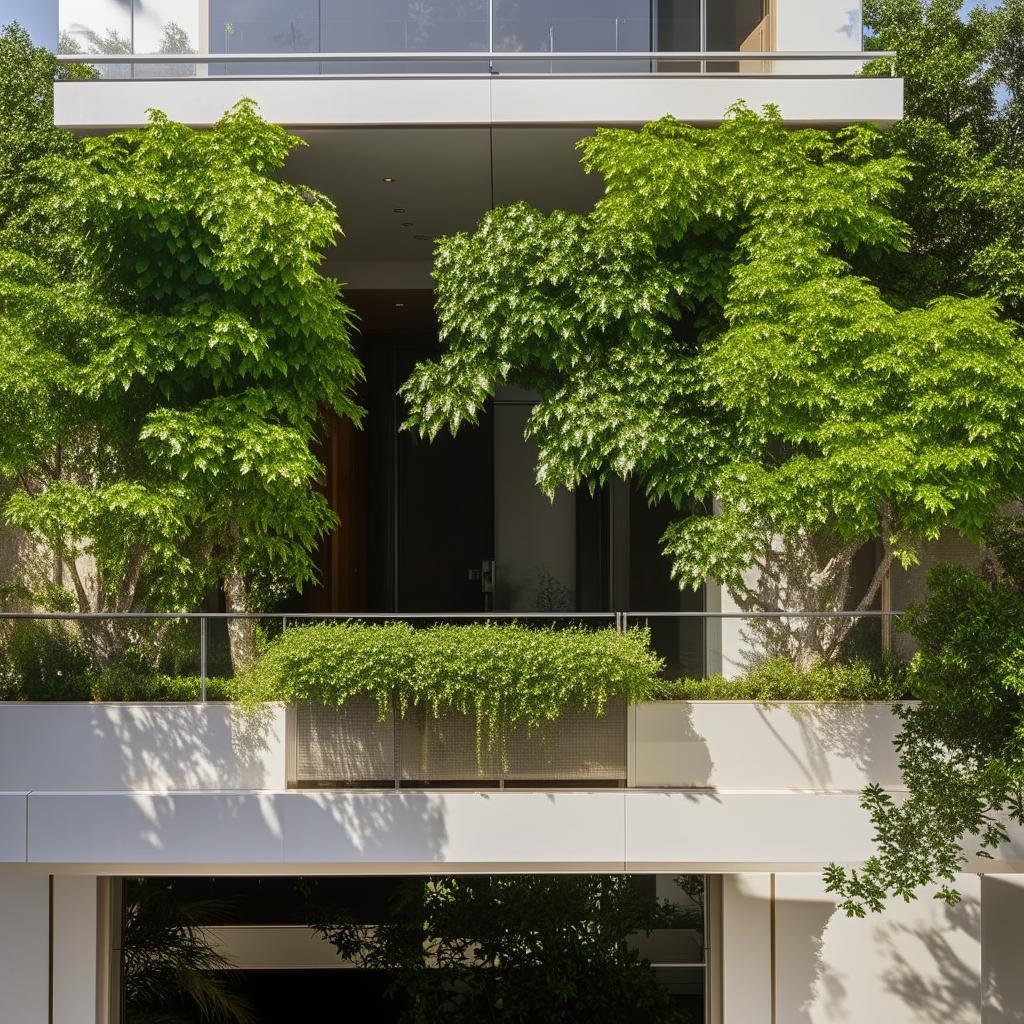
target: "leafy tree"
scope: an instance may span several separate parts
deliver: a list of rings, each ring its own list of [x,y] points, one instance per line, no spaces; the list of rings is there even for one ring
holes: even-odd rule
[[[942,880],[938,897],[952,904],[960,898],[954,885],[970,854],[987,859],[1008,837],[1008,823],[1024,824],[1024,653],[1019,640],[1024,633],[1024,519],[998,520],[988,535],[1000,559],[976,571],[962,566],[942,565],[929,574],[930,597],[908,614],[908,628],[920,646],[909,673],[909,686],[922,703],[898,709],[903,725],[897,741],[901,771],[910,795],[899,803],[876,785],[865,790],[862,803],[872,816],[877,851],[860,870],[831,865],[825,870],[829,890],[842,896],[842,907],[853,916],[881,910],[887,897],[894,895],[910,901],[922,885]]]
[[[908,155],[912,172],[895,212],[912,227],[911,244],[906,253],[887,256],[883,267],[875,267],[905,301],[918,303],[948,291],[998,298],[1006,313],[1019,321],[1024,315],[1024,44],[1024,0],[1002,0],[991,10],[976,8],[965,22],[960,16],[960,0],[865,0],[864,15],[869,48],[896,50],[897,58],[874,61],[867,74],[889,74],[892,70],[905,80],[905,117],[885,134],[887,151]]]
[[[4,143],[0,150],[0,232],[9,230],[11,224],[40,193],[40,181],[26,172],[32,162],[48,155],[74,156],[79,150],[79,143],[72,134],[56,127],[53,122],[53,83],[55,79],[92,76],[88,69],[60,67],[50,50],[34,46],[27,32],[15,22],[5,26],[0,34],[0,117],[4,126]]]
[[[679,905],[651,898],[630,876],[525,876],[408,878],[396,888],[384,920],[369,927],[340,908],[313,896],[319,915],[316,926],[342,956],[362,967],[395,972],[391,995],[400,1003],[402,1024],[432,1024],[438,1020],[459,1024],[495,1021],[571,1024],[602,1020],[656,1024],[696,1020],[676,1010],[648,964],[627,941],[630,936],[660,928],[702,928],[702,888],[691,890],[698,899]]]
[[[590,214],[541,213],[521,203],[491,211],[474,232],[443,239],[436,256],[437,308],[445,350],[438,360],[421,364],[402,388],[411,411],[406,425],[429,437],[475,420],[498,385],[513,382],[540,394],[527,428],[539,446],[537,481],[544,491],[602,484],[612,474],[637,477],[652,501],[668,497],[681,512],[663,539],[679,583],[696,587],[709,577],[728,586],[750,610],[847,608],[856,550],[875,538],[883,551],[873,578],[850,606],[869,607],[893,558],[911,564],[918,546],[948,526],[974,538],[990,513],[1019,488],[1021,438],[1017,412],[1024,397],[1024,365],[1017,336],[990,300],[942,297],[926,306],[902,307],[850,266],[865,251],[877,258],[906,248],[907,228],[889,211],[908,172],[904,159],[878,156],[879,136],[867,126],[832,133],[787,130],[775,111],[759,115],[739,107],[717,129],[696,129],[667,118],[635,131],[603,130],[580,143],[585,170],[603,174],[607,189]],[[835,657],[853,621],[791,627],[783,647],[802,661]],[[718,514],[687,514],[691,495],[709,512],[715,495]],[[752,587],[742,574],[753,565],[761,572]]]
[[[317,272],[323,250],[339,232],[335,209],[325,197],[282,181],[276,173],[298,140],[260,118],[251,101],[242,101],[208,132],[197,132],[153,112],[149,126],[78,143],[46,125],[46,109],[31,108],[36,134],[10,171],[21,179],[10,201],[30,195],[27,211],[0,241],[0,478],[12,488],[2,516],[59,556],[80,611],[174,610],[193,606],[210,587],[223,580],[230,611],[249,608],[248,586],[300,586],[314,576],[310,550],[336,519],[314,485],[323,471],[310,449],[324,408],[359,421],[353,390],[362,372],[349,343],[350,316],[336,283]],[[236,623],[231,635],[236,661],[251,655],[249,634]],[[45,88],[39,80],[33,90],[8,89],[5,95],[18,110]],[[118,636],[94,626],[100,656],[119,650]]]

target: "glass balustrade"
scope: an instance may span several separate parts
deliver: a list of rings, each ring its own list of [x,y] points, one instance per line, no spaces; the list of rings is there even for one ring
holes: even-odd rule
[[[274,76],[323,75],[500,74],[801,73],[801,60],[768,60],[758,55],[776,50],[776,0],[60,0],[60,51],[66,54],[120,56],[120,61],[95,63],[103,77]],[[809,74],[850,74],[864,61],[853,54],[826,67],[819,58],[803,60]],[[823,50],[845,30],[822,19]],[[665,53],[695,55],[689,59],[645,56]],[[131,62],[125,56],[146,53],[146,61]],[[164,53],[175,58],[164,63],[156,58]],[[292,52],[308,59],[281,59]]]

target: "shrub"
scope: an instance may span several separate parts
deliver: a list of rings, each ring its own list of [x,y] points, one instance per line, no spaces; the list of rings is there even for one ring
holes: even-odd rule
[[[475,715],[479,729],[493,737],[499,725],[535,724],[556,718],[567,707],[589,708],[600,714],[609,699],[646,700],[652,694],[663,662],[649,649],[649,631],[639,628],[622,634],[610,629],[591,631],[578,627],[533,629],[517,624],[436,625],[418,629],[403,623],[380,625],[343,623],[293,627],[268,645],[266,653],[237,680],[238,697],[249,703],[275,699],[291,703],[309,701],[338,706],[357,694],[374,697],[383,717],[397,697],[402,712],[415,705],[427,707],[435,716],[452,710]]]
[[[89,674],[84,683],[88,691],[87,699],[97,701],[120,702],[148,701],[159,702],[194,702],[201,699],[201,681],[198,675],[173,675],[141,672],[129,666],[118,666]],[[207,699],[212,701],[231,700],[233,695],[233,681],[225,677],[214,676],[207,679]]]
[[[718,674],[705,679],[685,679],[659,683],[654,690],[654,699],[703,700],[754,700],[767,702],[793,700],[836,701],[892,701],[905,697],[907,688],[902,672],[893,667],[876,674],[867,663],[832,664],[818,663],[803,671],[786,658],[773,658],[762,663],[737,679],[727,679]]]
[[[82,679],[90,664],[87,648],[74,625],[60,620],[25,620],[8,621],[0,631],[0,700],[75,700],[88,699],[88,689]]]

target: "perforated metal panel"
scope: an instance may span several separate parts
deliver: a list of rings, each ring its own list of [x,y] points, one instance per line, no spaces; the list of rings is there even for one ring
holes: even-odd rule
[[[501,765],[500,742],[482,745],[478,754],[475,717],[451,712],[435,719],[425,708],[412,708],[398,723],[391,714],[381,721],[375,700],[359,696],[338,709],[309,704],[295,708],[295,781],[299,784],[379,784],[391,786],[400,783],[518,782],[620,781],[626,779],[626,706],[622,701],[610,702],[600,717],[591,711],[567,710],[558,719],[534,729],[519,726],[504,736],[505,765]]]
[[[395,733],[394,716],[389,714],[381,721],[376,700],[360,696],[349,700],[340,708],[303,703],[296,708],[296,782],[347,782],[356,783],[379,782],[393,785],[395,774]]]
[[[400,723],[400,771],[402,780],[431,781],[471,781],[498,780],[500,775],[499,760],[495,751],[483,747],[478,758],[476,721],[474,716],[450,712],[437,719],[424,708],[412,708]]]
[[[509,781],[544,780],[560,781],[581,780],[626,780],[626,707],[623,701],[609,702],[601,716],[597,716],[591,711],[566,709],[558,719],[531,730],[522,725],[510,731],[506,738],[506,769],[503,776]]]

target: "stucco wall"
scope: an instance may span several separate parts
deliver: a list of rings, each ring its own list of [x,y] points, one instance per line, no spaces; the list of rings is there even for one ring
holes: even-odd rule
[[[957,881],[964,900],[953,908],[931,898],[931,891],[909,904],[894,900],[883,914],[852,920],[836,909],[835,898],[825,892],[820,874],[732,875],[723,887],[723,980],[724,1024],[767,1024],[771,1021],[797,1024],[982,1024],[982,923],[986,909],[978,876],[962,874]],[[994,1024],[999,1018],[984,1017],[984,1024]]]
[[[49,703],[0,703],[0,791],[248,790],[285,789],[285,708],[272,704],[250,713],[228,704],[175,704]]]
[[[698,702],[670,701],[638,705],[631,710],[629,778],[631,786],[720,789],[858,791],[872,782],[893,789],[902,786],[893,740],[900,727],[889,703],[853,704],[817,704],[809,702],[766,704],[743,701]]]

